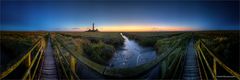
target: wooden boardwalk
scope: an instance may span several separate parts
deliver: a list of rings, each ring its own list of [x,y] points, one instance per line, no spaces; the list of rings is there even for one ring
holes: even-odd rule
[[[47,50],[45,54],[44,55],[44,61],[42,69],[42,72],[40,78],[43,80],[57,80],[58,78],[57,72],[57,68],[55,58],[53,52],[54,54],[54,51],[51,44],[50,40],[49,38],[48,43]]]
[[[183,74],[183,80],[196,80],[200,79],[199,74],[197,60],[196,51],[194,47],[194,43],[193,41],[195,40],[191,39],[190,43],[189,43],[185,60],[186,60],[185,62]]]

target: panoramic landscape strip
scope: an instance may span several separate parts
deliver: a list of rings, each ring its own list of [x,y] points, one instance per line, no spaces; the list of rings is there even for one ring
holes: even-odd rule
[[[131,79],[136,80],[140,79],[147,80],[227,80],[240,80],[240,29],[239,0],[224,1],[204,0],[205,1],[195,0],[193,1],[187,0],[180,1],[178,0],[113,0],[39,0],[0,0],[1,7],[0,44],[0,80],[83,80],[109,80],[120,80]]]

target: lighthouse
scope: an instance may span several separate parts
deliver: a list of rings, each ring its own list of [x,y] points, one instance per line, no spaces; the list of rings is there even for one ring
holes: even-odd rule
[[[94,22],[92,25],[92,30],[95,30],[94,27],[95,29]]]
[[[99,32],[98,29],[95,29],[95,25],[96,24],[92,23],[92,30],[91,28],[87,31],[85,32]]]

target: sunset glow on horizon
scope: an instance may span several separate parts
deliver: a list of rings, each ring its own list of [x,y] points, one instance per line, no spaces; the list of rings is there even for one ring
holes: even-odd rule
[[[131,31],[135,32],[139,32],[150,31],[148,32],[154,31],[152,32],[157,31],[189,31],[194,29],[187,27],[180,27],[170,26],[172,27],[166,26],[160,26],[156,27],[146,26],[130,26],[116,27],[112,26],[110,27],[101,27],[98,29],[104,31],[108,31],[112,32],[111,31],[115,32],[119,31],[126,32],[133,32]]]
[[[101,27],[96,27],[99,31],[106,32],[146,32],[144,31],[149,32],[164,31],[195,31],[199,29],[194,29],[191,27],[175,26],[99,26]],[[86,31],[91,28],[93,27],[80,27],[78,28],[73,28],[70,30],[68,31]]]

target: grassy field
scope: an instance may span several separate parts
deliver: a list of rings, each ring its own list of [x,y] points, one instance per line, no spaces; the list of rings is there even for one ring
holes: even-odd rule
[[[133,39],[137,41],[140,45],[145,46],[154,46],[157,41],[158,40],[163,38],[167,38],[172,36],[176,36],[182,34],[182,32],[130,32],[126,33],[123,33],[131,39]]]
[[[92,38],[90,39],[88,38],[76,37],[76,34],[75,37],[73,37],[68,34],[68,36],[67,36],[62,33],[56,36],[56,39],[59,40],[69,47],[69,48],[78,53],[96,62],[100,64],[105,65],[107,64],[109,59],[111,59],[115,51],[114,45],[109,44],[103,41],[101,41],[105,39],[106,35],[110,35],[111,34],[107,34],[105,33],[99,35],[105,35],[101,37],[100,36],[94,37],[93,34],[98,35],[95,33],[90,33],[90,34]],[[93,38],[97,41],[91,41],[91,40]],[[112,36],[117,34],[116,33],[112,35]],[[83,34],[87,35],[84,33],[83,33]],[[82,33],[77,33],[80,34]],[[102,39],[103,37],[104,39]]]
[[[64,33],[59,33],[65,36],[71,37],[75,39],[81,38],[82,39],[86,39],[92,42],[93,43],[97,43],[102,42],[107,44],[112,45],[116,47],[117,47],[123,44],[124,40],[121,36],[120,33],[116,32],[77,32],[79,33],[75,32],[62,32]]]
[[[100,64],[106,65],[108,62],[108,60],[112,58],[114,51],[115,53],[116,48],[122,45],[124,40],[123,39],[120,34],[121,33],[113,32],[81,32],[77,33],[73,32],[63,32],[59,33],[56,34],[61,34],[61,35],[67,38],[71,38],[72,43],[77,47],[76,50],[83,50],[83,55]]]

